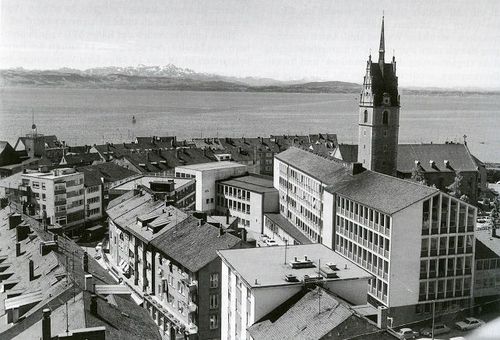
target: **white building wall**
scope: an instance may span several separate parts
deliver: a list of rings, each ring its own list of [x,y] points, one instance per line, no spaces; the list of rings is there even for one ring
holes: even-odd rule
[[[393,227],[391,231],[390,256],[389,264],[390,268],[388,295],[388,304],[392,307],[415,304],[418,302],[419,292],[420,257],[422,221],[422,208],[423,200],[393,215]]]
[[[326,191],[325,190],[323,197],[323,245],[331,249],[335,249],[334,241],[335,233],[335,226],[336,206],[335,202],[337,196]]]

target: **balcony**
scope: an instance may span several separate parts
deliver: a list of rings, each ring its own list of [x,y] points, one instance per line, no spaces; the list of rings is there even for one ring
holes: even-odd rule
[[[66,193],[66,189],[64,188],[58,188],[60,189],[55,189],[54,194],[56,195],[60,194],[64,194]]]
[[[65,205],[66,205],[67,201],[65,199],[63,200],[56,200],[55,203],[56,206]]]

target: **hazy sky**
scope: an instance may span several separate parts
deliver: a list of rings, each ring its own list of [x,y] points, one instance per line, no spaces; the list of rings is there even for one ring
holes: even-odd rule
[[[382,11],[385,11],[387,60],[395,49],[400,83],[405,86],[423,86],[500,87],[500,1],[467,0],[343,1],[239,0],[181,1],[165,0],[133,1],[79,0],[0,0],[0,68],[20,67],[41,69],[65,67],[85,68],[104,66],[164,65],[170,63],[198,71],[225,75],[267,77],[285,80],[306,78],[313,79],[361,82],[370,48],[377,56]]]

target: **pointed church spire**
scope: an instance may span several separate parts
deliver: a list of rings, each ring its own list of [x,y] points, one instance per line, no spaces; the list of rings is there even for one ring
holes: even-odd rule
[[[379,56],[379,60],[378,62],[383,76],[384,71],[385,47],[384,28],[384,14],[382,18],[381,34],[380,39]]]

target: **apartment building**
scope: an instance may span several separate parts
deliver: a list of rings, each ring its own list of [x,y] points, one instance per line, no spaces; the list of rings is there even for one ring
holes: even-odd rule
[[[84,194],[85,222],[92,222],[100,220],[103,216],[103,199],[104,185],[99,177],[92,173],[84,173]]]
[[[283,247],[262,247],[247,249],[220,250],[218,253],[222,260],[222,309],[226,313],[222,316],[221,325],[221,339],[249,339],[247,329],[290,298],[300,292],[307,285],[321,284],[324,288],[355,305],[361,305],[366,304],[366,288],[372,275],[358,266],[332,250],[320,244],[303,245]]]
[[[133,191],[111,201],[107,212],[109,216],[110,260],[116,273],[138,294],[144,299],[143,304],[159,327],[162,334],[166,337],[174,338],[179,335],[189,339],[213,339],[220,338],[220,288],[221,264],[216,252],[219,249],[228,249],[240,246],[240,239],[218,228],[193,217],[172,206],[166,206],[165,202],[155,200],[154,196],[143,190],[135,196]]]
[[[325,188],[344,178],[354,166],[350,163],[318,155],[296,147],[292,147],[287,150],[275,156],[274,167],[274,186],[279,192],[279,210],[282,215],[308,238],[313,242],[322,243],[331,248],[333,243],[333,232],[324,228],[324,218],[323,213]]]
[[[390,308],[389,312],[394,318],[394,325],[422,317],[431,312],[432,303],[436,301],[436,309],[439,311],[469,304],[472,297],[474,239],[476,208],[468,204],[435,189],[372,172],[367,171],[351,181],[332,188],[328,188],[328,193],[336,207],[332,209],[335,223],[335,250],[357,263],[375,276],[368,289],[369,302],[376,306],[382,305]]]
[[[216,201],[217,190],[216,181],[227,179],[231,177],[243,175],[247,173],[247,166],[235,162],[225,161],[214,162],[180,166],[175,167],[175,177],[186,178],[194,178],[196,181],[196,202],[195,207],[196,211],[209,212],[216,210]]]
[[[47,217],[50,223],[58,223],[67,230],[82,225],[85,219],[85,202],[84,175],[70,168],[63,168],[50,171],[23,173],[22,178],[21,188],[23,195],[23,202],[35,205],[35,213],[41,215],[45,211]]]
[[[273,181],[271,177],[253,174],[242,176],[217,182],[217,187],[216,210],[222,214],[228,211],[231,216],[236,217],[240,228],[245,228],[250,239],[257,239],[263,232],[264,228],[263,213],[278,212],[278,192],[273,186]]]
[[[375,275],[368,288],[368,300],[372,305],[389,307],[394,315],[394,324],[426,316],[431,310],[432,301],[436,301],[438,310],[467,305],[472,298],[474,235],[476,208],[434,188],[367,170],[354,163],[341,162],[319,156],[305,150],[292,148],[276,156],[276,167],[275,185],[280,191],[280,214],[314,242],[320,242],[342,254]]]
[[[122,179],[111,184],[108,191],[111,199],[113,199],[129,191],[140,187],[150,189],[148,190],[159,198],[168,202],[175,207],[182,209],[194,210],[196,192],[195,179],[187,178],[176,178],[172,176],[158,175],[149,175],[139,174]]]

